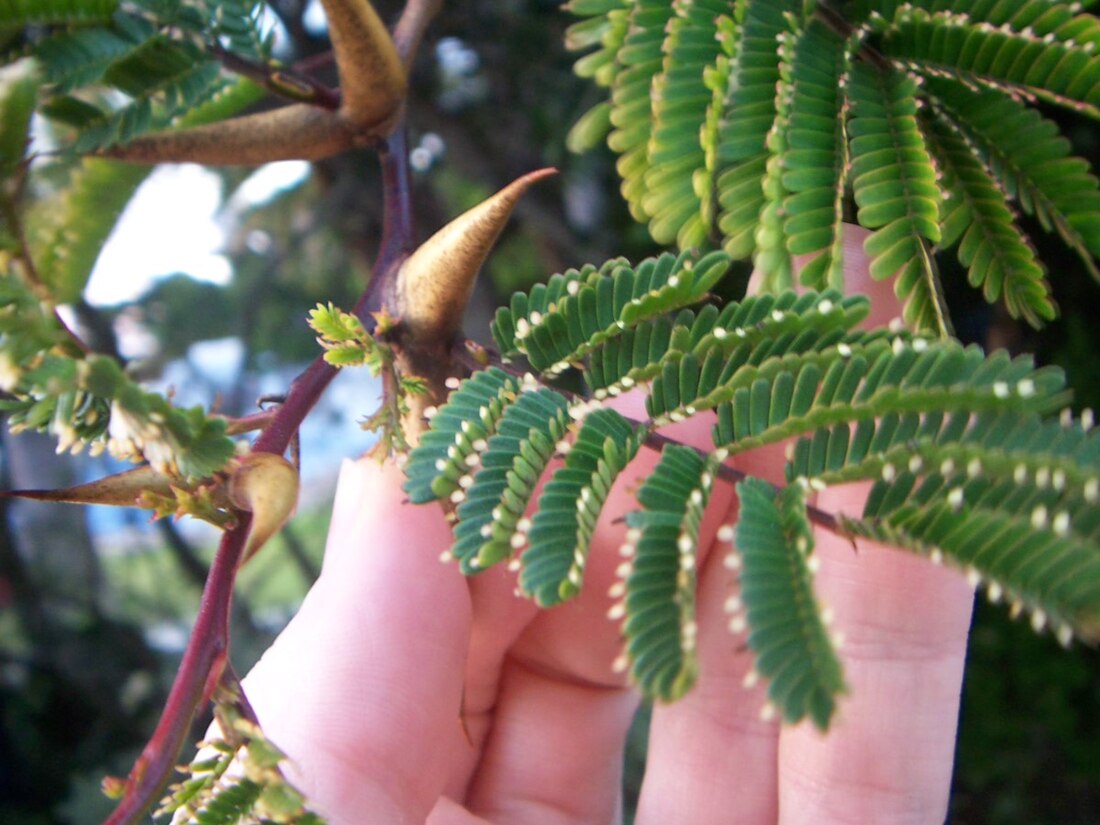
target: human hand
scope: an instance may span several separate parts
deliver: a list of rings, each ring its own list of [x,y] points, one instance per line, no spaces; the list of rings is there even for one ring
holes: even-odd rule
[[[619,625],[606,617],[623,528],[612,521],[633,507],[630,491],[657,461],[648,449],[622,475],[597,527],[583,591],[574,601],[544,612],[514,594],[516,575],[499,566],[467,580],[439,558],[452,542],[440,509],[404,504],[399,469],[367,461],[346,464],[341,475],[322,575],[296,617],[244,684],[267,733],[294,761],[290,776],[334,825],[369,823],[605,823],[620,819],[622,743],[639,699],[611,665],[622,650]],[[724,608],[733,576],[722,563],[728,547],[714,539],[718,525],[736,520],[733,490],[717,486],[700,542],[698,617],[699,684],[678,703],[655,707],[637,823],[939,823],[946,816],[959,694],[972,594],[963,576],[907,554],[818,532],[816,592],[834,613],[849,690],[828,733],[762,718],[767,685],[743,686],[753,664],[743,636],[730,633]],[[783,463],[773,447],[739,458],[738,468],[778,482]],[[828,511],[859,511],[864,491],[839,487],[819,494],[816,505]],[[710,422],[692,419],[670,433],[681,440],[704,447]],[[879,315],[895,307],[890,298],[871,294]],[[861,250],[852,243],[847,260],[862,274]],[[881,294],[877,284],[859,283],[851,288]]]

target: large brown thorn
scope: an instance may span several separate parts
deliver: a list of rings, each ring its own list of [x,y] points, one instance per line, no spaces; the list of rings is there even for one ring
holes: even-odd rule
[[[139,163],[191,162],[212,165],[258,165],[274,161],[294,159],[315,160],[335,155],[352,147],[357,138],[336,113],[309,104],[293,104],[285,107],[182,130],[153,133],[108,150],[103,154],[125,161]]]
[[[406,73],[391,35],[368,0],[321,0],[329,23],[329,33],[339,73],[341,94],[341,116],[354,126],[374,126],[391,118],[403,100],[406,88]]]
[[[477,273],[507,221],[519,198],[533,184],[557,172],[547,167],[522,176],[480,204],[451,221],[423,244],[406,260],[397,276],[397,313],[403,322],[408,344],[424,348],[447,344],[458,331]]]

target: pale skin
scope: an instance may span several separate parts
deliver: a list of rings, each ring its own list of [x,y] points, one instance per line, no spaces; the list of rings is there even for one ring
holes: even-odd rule
[[[624,528],[614,520],[634,506],[630,491],[656,462],[656,453],[646,450],[622,475],[596,532],[583,591],[576,600],[546,612],[514,594],[517,575],[500,566],[470,579],[439,559],[452,540],[440,507],[405,503],[400,469],[368,459],[346,463],[341,474],[322,574],[293,621],[244,683],[268,735],[291,756],[290,776],[334,825],[385,823],[544,825],[620,822],[622,749],[639,697],[612,664],[622,651],[621,624],[607,617]],[[654,708],[648,762],[636,820],[639,825],[734,823],[741,825],[942,823],[946,817],[962,674],[973,594],[963,575],[894,549],[848,541],[818,530],[818,594],[834,615],[849,687],[830,732],[823,736],[807,722],[793,727],[762,717],[767,685],[743,686],[753,663],[743,635],[731,632],[724,604],[737,583],[723,562],[731,546],[714,538],[718,527],[736,518],[736,498],[730,485],[717,485],[700,545],[698,598],[700,681],[683,700]],[[850,290],[870,294],[876,325],[898,314],[889,285],[869,282],[858,233],[852,232],[846,253]],[[735,466],[778,482],[782,477],[781,447],[738,457]],[[859,513],[866,490],[837,488],[818,494],[817,507]],[[710,421],[700,419],[667,431],[683,441],[706,447]]]

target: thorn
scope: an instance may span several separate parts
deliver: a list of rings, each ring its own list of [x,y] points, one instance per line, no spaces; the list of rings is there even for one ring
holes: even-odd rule
[[[449,341],[458,329],[478,271],[508,219],[520,196],[533,184],[556,173],[555,169],[547,168],[525,175],[449,223],[413,252],[402,266],[397,278],[399,312],[416,343],[422,346]]]

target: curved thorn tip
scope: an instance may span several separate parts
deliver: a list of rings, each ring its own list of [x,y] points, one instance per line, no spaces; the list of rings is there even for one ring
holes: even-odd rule
[[[446,225],[417,249],[403,265],[397,277],[398,310],[414,346],[446,343],[457,332],[478,271],[508,220],[518,200],[531,185],[556,173],[555,168],[544,168],[524,175]]]

